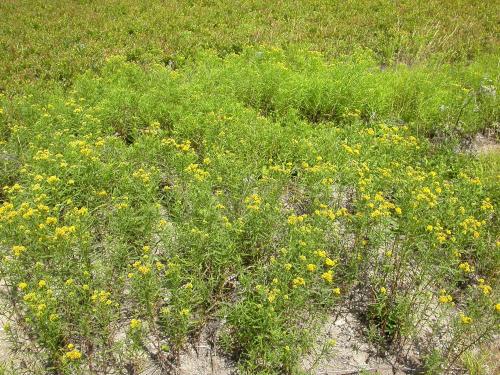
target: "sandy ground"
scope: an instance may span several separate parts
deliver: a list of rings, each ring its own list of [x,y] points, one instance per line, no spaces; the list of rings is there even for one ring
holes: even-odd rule
[[[318,337],[316,345],[318,349],[316,353],[312,353],[304,358],[302,363],[302,367],[305,372],[312,375],[331,375],[369,373],[384,375],[395,374],[402,374],[406,373],[403,366],[391,364],[390,358],[381,358],[376,355],[375,348],[368,344],[361,334],[361,328],[360,324],[354,316],[348,311],[336,317],[329,317],[325,323]],[[320,355],[322,345],[330,340],[334,340],[335,342],[330,354],[323,356]]]

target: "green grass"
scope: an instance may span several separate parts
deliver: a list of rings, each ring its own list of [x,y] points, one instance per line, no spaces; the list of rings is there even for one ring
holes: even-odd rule
[[[128,60],[146,64],[153,62],[167,64],[171,61],[181,64],[202,49],[213,48],[221,55],[241,51],[245,45],[270,45],[285,48],[296,46],[322,52],[331,57],[348,54],[360,48],[374,51],[378,63],[386,65],[401,63],[411,65],[423,63],[451,63],[459,61],[472,61],[484,54],[498,53],[498,4],[494,1],[428,1],[416,3],[412,1],[301,1],[190,1],[174,2],[152,1],[143,4],[133,1],[19,1],[7,0],[1,2],[2,28],[0,32],[0,87],[9,90],[21,90],[23,82],[43,80],[55,81],[69,85],[75,75],[88,69],[99,70],[107,56],[118,54],[126,56]]]
[[[498,152],[480,156],[461,151],[463,139],[499,124],[494,4],[463,2],[428,2],[424,5],[369,1],[351,4],[329,2],[273,3],[244,2],[237,7],[250,10],[240,17],[233,2],[231,8],[215,2],[140,5],[90,1],[50,3],[2,2],[4,61],[2,78],[5,94],[0,96],[0,280],[4,328],[13,354],[0,370],[11,374],[18,365],[27,373],[81,374],[138,371],[148,356],[162,369],[179,366],[180,354],[209,322],[219,321],[217,348],[232,359],[241,374],[304,374],[303,358],[315,350],[324,319],[346,309],[357,318],[366,339],[379,351],[403,360],[405,349],[420,347],[415,366],[427,373],[447,373],[462,366],[480,374],[483,359],[471,355],[497,335],[500,316],[498,281],[500,236],[498,219],[499,185]],[[335,362],[335,342],[324,339],[321,352]]]

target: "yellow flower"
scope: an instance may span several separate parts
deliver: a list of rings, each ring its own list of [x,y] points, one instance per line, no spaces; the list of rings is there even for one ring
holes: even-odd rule
[[[331,283],[333,280],[333,273],[330,269],[330,271],[324,273],[320,276],[328,283]]]
[[[42,281],[41,279],[38,283],[38,287],[41,288],[45,287],[46,285],[46,281],[42,279]]]
[[[288,218],[288,224],[293,225],[300,223],[302,223],[307,216],[306,214],[302,215],[290,215]]]
[[[82,356],[81,352],[76,349],[72,349],[74,350],[71,350],[65,354],[65,357],[70,360],[77,360],[81,358]]]
[[[335,295],[340,295],[341,291],[339,287],[335,287],[337,288],[333,288],[332,290]]]
[[[444,304],[448,303],[453,301],[453,299],[451,295],[447,294],[444,294],[439,297],[439,302],[443,303]]]
[[[493,210],[493,204],[492,206],[490,198],[485,198],[487,199],[483,200],[481,207],[481,209],[485,211],[492,210]]]
[[[496,312],[500,313],[500,303],[497,303],[495,306],[495,308]]]
[[[103,197],[107,196],[108,193],[104,190],[100,190],[102,191],[97,192],[97,195],[101,197]]]
[[[32,292],[27,294],[23,297],[23,299],[25,302],[29,302],[35,299],[36,298],[36,294]]]
[[[443,233],[437,233],[436,236],[437,241],[440,243],[442,243],[446,242],[446,238],[447,239],[445,234]]]
[[[268,293],[268,298],[267,298],[270,303],[273,303],[276,299],[277,296],[279,292],[279,290],[275,288],[273,290]]]
[[[245,198],[245,203],[247,204],[247,208],[256,211],[258,211],[260,208],[262,201],[261,197],[257,194],[253,194]]]
[[[294,278],[292,282],[294,288],[305,285],[305,280],[301,277],[296,277],[298,278]]]
[[[48,183],[51,184],[58,182],[60,179],[56,176],[53,175],[53,176],[48,177],[47,180]]]
[[[325,261],[325,265],[329,267],[334,267],[337,263],[336,261],[329,258],[326,258]]]
[[[61,238],[69,235],[70,234],[75,232],[76,231],[76,227],[73,225],[74,226],[69,226],[57,227],[55,230],[55,237],[57,238]]]
[[[13,252],[15,256],[19,257],[22,253],[26,251],[26,247],[21,245],[16,245],[12,246],[12,252]]]
[[[472,322],[472,318],[467,316],[463,314],[461,314],[460,319],[461,319],[461,323],[464,324],[470,324]]]
[[[327,255],[326,251],[322,250],[317,250],[313,252],[315,253],[314,254],[319,257],[324,258],[326,258]]]
[[[387,289],[385,287],[381,287],[380,289],[380,293],[382,294],[386,294],[387,293]]]
[[[482,283],[481,284],[477,286],[481,289],[484,295],[489,295],[491,293],[492,289],[493,288],[489,285]]]
[[[58,218],[52,217],[47,217],[45,222],[46,222],[47,225],[56,224],[58,220],[56,219]]]
[[[28,286],[28,284],[24,282],[22,282],[18,284],[18,288],[21,290],[25,290]]]
[[[469,264],[468,262],[464,262],[459,264],[459,269],[466,273],[470,273],[473,269]]]
[[[317,267],[315,264],[308,264],[307,266],[307,270],[311,272],[312,272],[316,271]]]
[[[141,328],[142,324],[142,321],[138,319],[132,319],[130,322],[130,328],[133,330]]]
[[[137,266],[137,270],[144,275],[148,274],[150,272],[150,268],[148,266],[142,265],[138,267]]]
[[[148,183],[150,180],[150,174],[146,171],[144,169],[140,168],[140,169],[136,171],[132,174],[134,178],[136,178],[140,180],[144,183]]]
[[[89,215],[88,214],[88,208],[84,207],[79,208],[81,209],[75,209],[75,211],[78,215],[83,216]]]

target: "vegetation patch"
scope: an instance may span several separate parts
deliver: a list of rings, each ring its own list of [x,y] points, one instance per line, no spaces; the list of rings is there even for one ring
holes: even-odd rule
[[[498,356],[500,235],[499,206],[498,18],[494,2],[462,1],[391,2],[386,0],[270,2],[185,1],[174,2],[90,1],[5,1],[1,2],[0,67],[0,374],[234,374],[407,373],[483,375],[494,372]]]
[[[490,123],[496,115],[496,96],[481,96],[481,86],[490,76],[487,67],[472,66],[434,73],[432,83],[427,68],[379,70],[369,56],[359,55],[329,63],[313,52],[286,53],[278,49],[250,48],[222,59],[213,53],[200,54],[196,63],[174,70],[159,64],[146,69],[117,56],[109,60],[100,74],[88,73],[77,78],[70,90],[3,99],[1,120],[5,169],[1,211],[3,301],[10,321],[4,327],[9,337],[13,361],[31,372],[78,373],[138,370],[146,357],[164,371],[177,367],[188,342],[201,333],[208,321],[219,320],[217,343],[244,373],[300,373],[301,358],[313,348],[322,317],[348,305],[364,327],[365,336],[384,353],[394,353],[402,362],[405,348],[419,346],[417,365],[431,373],[454,370],[461,355],[497,332],[500,306],[496,292],[498,264],[498,178],[483,180],[482,164],[474,155],[453,152],[453,137],[438,145],[428,140],[422,128],[452,129]],[[467,108],[472,99],[480,111]],[[331,339],[326,349],[335,349]]]

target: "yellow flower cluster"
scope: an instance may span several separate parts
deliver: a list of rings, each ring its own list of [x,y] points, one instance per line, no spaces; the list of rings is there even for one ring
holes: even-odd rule
[[[334,271],[330,270],[326,272],[324,272],[320,277],[328,283],[332,283],[333,279],[333,272]]]
[[[337,264],[338,263],[337,260],[333,260],[329,258],[326,258],[324,262],[327,267],[335,267]]]
[[[300,277],[297,277],[293,279],[292,284],[294,288],[295,288],[306,285],[305,284],[305,282],[304,278]]]
[[[195,163],[192,163],[186,167],[185,171],[193,175],[196,180],[201,181],[205,180],[209,175],[209,173],[201,168],[200,168],[199,164]]]
[[[67,349],[69,350],[65,353],[64,357],[69,360],[74,361],[78,360],[82,358],[82,353],[76,349],[75,349],[73,344],[68,344]]]
[[[315,255],[321,258],[326,258],[327,256],[327,254],[325,250],[319,249],[320,250],[316,250],[312,253]]]
[[[462,229],[462,233],[464,234],[468,234],[468,233],[472,234],[473,239],[474,238],[479,238],[480,234],[479,229],[480,231],[481,226],[485,225],[485,221],[480,221],[476,219],[473,216],[469,216],[464,220],[460,223],[460,225]]]
[[[248,209],[256,211],[260,210],[261,204],[262,204],[262,200],[260,196],[257,194],[253,194],[245,198],[245,205],[246,203]]]
[[[401,208],[397,206],[393,203],[385,199],[382,192],[378,192],[372,197],[368,194],[364,194],[363,197],[364,200],[368,201],[367,205],[372,211],[369,216],[373,218],[384,217],[389,217],[391,214],[391,210],[400,215],[402,212]]]
[[[467,173],[461,172],[459,174],[460,179],[461,178],[472,185],[475,185],[480,186],[482,183],[479,177],[471,177],[466,174]]]
[[[279,292],[279,289],[273,288],[268,294],[267,300],[268,298],[269,303],[273,303],[276,299]]]
[[[108,306],[112,304],[112,300],[109,298],[111,294],[110,292],[103,290],[94,290],[92,295],[91,296],[91,300],[95,303],[100,303]]]
[[[482,203],[481,208],[483,211],[493,211],[493,205],[490,198],[486,198]]]
[[[460,320],[462,324],[470,324],[472,322],[472,318],[467,316],[463,314],[460,315]]]
[[[23,253],[26,251],[26,247],[21,245],[15,245],[13,246],[12,247],[12,253],[17,257],[18,257]]]
[[[287,175],[291,173],[293,165],[292,163],[286,163],[286,165],[275,165],[269,166],[269,170],[273,172],[281,173]]]
[[[150,267],[144,264],[140,261],[137,261],[133,263],[133,267],[136,268],[139,273],[143,275],[150,273],[151,269]]]
[[[459,264],[459,269],[463,271],[464,273],[468,273],[473,272],[474,268],[467,262],[463,262]]]
[[[132,174],[133,177],[141,181],[145,184],[146,184],[149,182],[151,178],[151,174],[143,169],[141,168],[140,168]]]
[[[190,140],[186,140],[181,143],[177,143],[176,139],[170,138],[165,138],[161,140],[162,145],[171,145],[178,149],[179,150],[184,152],[188,152],[192,150]]]
[[[316,210],[315,211],[315,215],[327,218],[328,219],[334,221],[336,218],[335,210],[334,210],[330,208],[326,205],[324,204],[320,204],[320,208]]]
[[[479,281],[478,287],[480,288],[484,295],[488,295],[492,292],[492,288],[490,285],[486,284],[484,279],[482,278],[481,278],[477,281]]]
[[[310,263],[311,264],[307,264],[306,269],[310,272],[315,272],[317,268],[318,267],[314,264]]]
[[[399,132],[400,128],[396,127],[386,127],[386,129],[390,129],[388,133],[385,133],[380,137],[376,140],[380,143],[385,144],[400,145],[404,147],[409,148],[413,147],[416,149],[420,149],[417,138],[411,135],[407,136],[395,134]]]
[[[76,228],[73,224],[72,226],[67,226],[57,227],[55,230],[54,235],[54,239],[67,238],[72,234],[76,232]]]
[[[419,191],[414,193],[416,201],[413,202],[413,208],[417,207],[420,202],[426,202],[430,208],[436,207],[437,203],[438,193],[440,192],[440,188],[435,189],[434,192],[428,187],[424,187]]]
[[[299,224],[303,222],[307,217],[307,215],[305,214],[303,215],[290,215],[288,218],[288,224],[293,225]]]
[[[442,244],[448,241],[448,240],[452,242],[452,243],[456,242],[456,237],[451,234],[453,234],[451,230],[450,229],[446,229],[439,223],[434,224],[436,225],[427,225],[425,229],[428,232],[434,232],[434,234],[436,241],[440,244]]]
[[[133,330],[137,330],[141,328],[142,326],[142,321],[138,319],[131,319],[130,324],[130,328]]]
[[[37,153],[33,156],[33,160],[38,161],[44,160],[48,160],[51,158],[52,154],[49,150],[45,149],[44,149],[36,152]]]
[[[443,304],[452,303],[453,301],[453,299],[451,295],[449,294],[447,294],[446,289],[445,291],[444,289],[440,291],[439,302]]]
[[[343,144],[342,146],[345,151],[349,154],[357,156],[361,154],[360,153],[361,146],[358,144],[352,147],[346,144]]]

